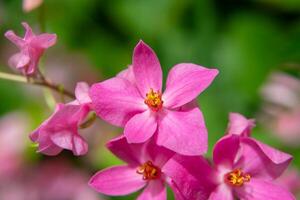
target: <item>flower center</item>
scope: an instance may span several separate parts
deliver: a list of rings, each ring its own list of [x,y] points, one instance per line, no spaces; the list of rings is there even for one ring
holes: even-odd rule
[[[246,174],[239,169],[236,169],[230,172],[225,175],[225,182],[230,185],[233,186],[244,186],[242,185],[246,182],[249,182],[251,178],[252,177],[248,174]]]
[[[150,161],[148,161],[142,165],[137,169],[137,173],[143,175],[143,180],[151,180],[156,179],[160,177],[161,171],[157,166],[153,165],[154,164]]]
[[[162,93],[161,95],[160,91],[156,91],[156,92],[151,88],[149,92],[146,95],[146,97],[144,103],[148,105],[148,106],[151,110],[156,112],[162,108],[163,103],[162,98]]]

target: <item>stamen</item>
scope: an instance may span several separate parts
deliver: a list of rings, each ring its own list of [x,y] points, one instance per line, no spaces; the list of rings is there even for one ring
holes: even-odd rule
[[[144,102],[144,103],[148,105],[148,106],[151,110],[156,112],[162,108],[163,103],[162,99],[162,95],[159,91],[155,92],[153,92],[155,91],[151,88],[149,92],[146,94],[146,98]]]
[[[239,186],[237,187],[244,186],[242,185],[246,182],[249,182],[251,178],[252,177],[248,174],[243,173],[240,169],[236,169],[231,172],[227,173],[225,176],[225,182],[230,185],[233,186]]]
[[[151,180],[156,179],[160,177],[161,171],[159,168],[154,165],[153,164],[151,161],[148,161],[142,165],[138,168],[136,172],[139,174],[143,175],[143,180]]]

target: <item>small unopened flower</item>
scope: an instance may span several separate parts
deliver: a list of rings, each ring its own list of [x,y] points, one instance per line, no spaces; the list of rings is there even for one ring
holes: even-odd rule
[[[23,11],[25,12],[29,12],[35,9],[40,6],[43,2],[43,0],[23,0]]]
[[[104,194],[114,196],[127,195],[144,188],[143,192],[138,196],[137,200],[148,200],[152,199],[167,200],[167,195],[166,184],[169,185],[177,197],[181,197],[181,188],[176,184],[179,179],[187,184],[189,182],[185,179],[185,171],[181,168],[177,168],[177,165],[172,158],[177,156],[184,160],[184,156],[181,156],[163,147],[157,146],[153,140],[147,142],[142,144],[129,144],[124,136],[123,136],[109,142],[107,146],[115,155],[127,163],[127,165],[114,166],[98,172],[90,179],[89,185],[97,191]]]
[[[158,59],[153,50],[141,40],[134,49],[132,66],[115,77],[110,79],[93,85],[90,93],[93,105],[98,116],[110,123],[114,125],[124,127],[124,135],[129,143],[141,143],[149,140],[157,131],[157,144],[184,155],[198,155],[207,151],[207,131],[202,114],[199,108],[195,106],[188,109],[180,109],[185,105],[193,101],[203,91],[211,84],[219,70],[205,68],[195,64],[187,63],[176,64],[170,71],[167,80],[165,92],[162,92],[162,70]]]
[[[9,63],[10,67],[15,68],[22,72],[25,75],[31,75],[37,72],[39,61],[44,52],[44,50],[52,46],[56,43],[56,38],[57,38],[56,34],[52,34],[44,33],[39,35],[35,35],[30,27],[27,23],[23,22],[22,24],[25,29],[25,36],[22,38],[18,36],[12,31],[10,30],[5,33],[5,37],[15,44],[19,48],[20,52],[15,54],[9,59]]]
[[[85,83],[82,82],[77,84],[76,91],[75,89],[76,100],[67,104],[58,104],[54,113],[45,121],[41,124],[39,128],[34,131],[30,136],[32,141],[38,143],[38,151],[47,155],[56,155],[64,149],[72,150],[74,155],[81,155],[86,154],[88,150],[88,146],[85,140],[79,135],[78,130],[80,126],[84,121],[88,115],[91,110],[90,104],[91,104],[88,94],[89,86]]]

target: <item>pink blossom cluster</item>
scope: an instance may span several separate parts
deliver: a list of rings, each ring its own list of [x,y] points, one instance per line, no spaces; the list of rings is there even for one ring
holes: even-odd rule
[[[57,155],[64,149],[72,151],[74,155],[85,155],[88,151],[88,145],[79,132],[82,124],[88,119],[89,113],[95,112],[99,118],[113,125],[124,128],[123,135],[108,142],[107,147],[111,152],[127,164],[111,167],[98,172],[89,180],[89,185],[100,193],[113,196],[126,195],[143,189],[137,200],[162,200],[167,199],[167,185],[171,188],[176,199],[183,200],[232,200],[236,199],[251,200],[263,200],[267,199],[280,200],[291,200],[296,199],[289,190],[275,182],[291,163],[292,156],[262,143],[251,137],[251,131],[255,124],[253,120],[236,113],[231,113],[229,117],[229,124],[226,133],[214,146],[212,162],[204,157],[208,147],[208,133],[202,112],[197,103],[198,95],[208,88],[217,75],[219,70],[207,68],[191,63],[180,63],[170,69],[163,92],[163,75],[161,65],[154,51],[141,40],[134,49],[132,63],[129,67],[110,79],[94,84],[90,87],[85,83],[78,83],[75,92],[76,99],[71,102],[57,105],[54,113],[29,136],[33,142],[38,143],[38,152],[48,155]],[[10,62],[12,66],[20,70],[26,75],[32,75],[38,71],[38,62],[45,49],[51,46],[55,43],[56,36],[51,34],[34,35],[28,25],[24,23],[26,33],[24,38],[20,38],[10,31],[6,32],[7,37],[19,47],[20,52],[13,57]]]

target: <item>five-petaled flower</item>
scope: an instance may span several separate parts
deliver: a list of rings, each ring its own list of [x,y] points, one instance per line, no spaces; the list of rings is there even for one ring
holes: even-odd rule
[[[23,22],[22,24],[26,31],[24,38],[17,36],[14,32],[10,30],[5,33],[5,37],[9,39],[12,42],[19,48],[20,52],[15,54],[10,58],[9,63],[10,66],[19,70],[25,75],[31,75],[37,72],[38,64],[40,59],[44,52],[44,50],[52,46],[56,43],[56,38],[57,38],[56,34],[52,34],[44,33],[39,35],[35,35],[30,27],[27,23]]]
[[[124,127],[124,135],[129,143],[141,143],[145,142],[157,133],[156,141],[159,146],[163,146],[178,153],[185,155],[197,155],[205,153],[207,149],[207,132],[201,111],[196,105],[183,110],[182,107],[196,99],[199,94],[209,86],[218,73],[218,70],[205,68],[191,63],[183,63],[175,65],[170,71],[167,79],[165,91],[162,94],[162,70],[158,59],[152,49],[143,42],[141,40],[134,50],[132,66],[115,77],[105,81],[95,84],[91,87],[90,94],[94,108],[98,116],[114,125]]]
[[[38,143],[38,152],[48,155],[56,155],[64,149],[72,150],[74,155],[83,155],[87,153],[88,149],[88,145],[84,139],[79,135],[78,130],[80,125],[86,118],[88,114],[91,110],[91,101],[88,95],[89,86],[85,82],[81,82],[77,83],[76,90],[75,89],[76,100],[73,101],[67,104],[58,104],[54,113],[47,120],[42,123],[38,129],[31,133],[30,137],[32,141]]]
[[[163,147],[157,146],[153,140],[150,140],[142,144],[129,144],[124,136],[118,138],[111,141],[107,144],[108,149],[118,157],[127,163],[127,165],[115,166],[100,171],[93,176],[90,180],[89,185],[97,191],[104,194],[113,196],[126,195],[145,188],[143,192],[138,196],[137,200],[163,200],[167,199],[166,184],[170,186],[178,199],[182,198],[182,193],[176,182],[178,181],[182,181],[186,175],[186,171],[178,168],[176,162],[174,162],[173,158],[184,160],[187,157],[178,154]]]

